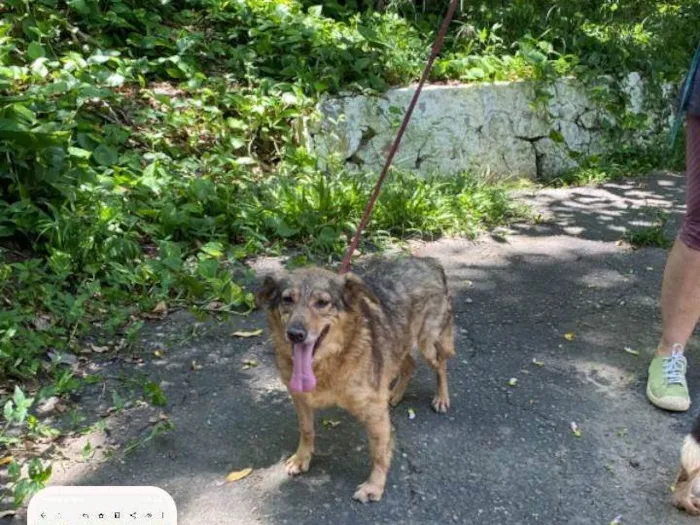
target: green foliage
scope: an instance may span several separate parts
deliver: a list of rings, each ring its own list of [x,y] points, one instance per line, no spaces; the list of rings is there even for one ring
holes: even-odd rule
[[[337,254],[344,248],[370,187],[370,179],[320,172],[304,146],[302,126],[314,116],[314,105],[321,94],[348,88],[379,90],[417,78],[445,4],[437,2],[330,2],[323,6],[292,0],[191,0],[187,1],[81,0],[68,2],[8,0],[0,10],[0,154],[5,160],[0,166],[0,302],[0,376],[34,377],[40,370],[46,348],[70,352],[96,320],[106,319],[106,332],[132,341],[139,327],[132,316],[164,300],[204,304],[217,299],[229,309],[250,309],[253,296],[231,276],[246,256],[286,244],[307,245],[311,251]],[[433,73],[433,80],[498,80],[518,77],[548,80],[564,74],[623,74],[634,69],[660,80],[676,80],[683,71],[692,48],[700,2],[559,2],[522,1],[464,4]],[[445,182],[401,176],[385,189],[372,224],[376,235],[467,233],[506,218],[510,212],[503,194],[475,186],[466,178]],[[623,118],[618,126],[634,131],[636,123]],[[621,101],[609,100],[609,107],[620,107]],[[73,388],[64,377],[61,389]]]
[[[649,247],[653,247],[665,249],[669,249],[673,244],[673,240],[669,238],[666,232],[666,224],[668,221],[668,213],[662,210],[653,210],[654,215],[651,226],[640,228],[627,232],[625,238],[630,244],[636,248]]]
[[[341,172],[321,173],[301,140],[299,124],[312,117],[315,99],[324,92],[358,84],[377,90],[419,74],[429,41],[407,21],[395,14],[355,15],[345,23],[324,17],[320,9],[303,10],[297,2],[242,1],[132,2],[126,0],[69,2],[64,8],[51,1],[31,3],[10,1],[0,24],[0,84],[6,95],[0,103],[0,153],[8,161],[0,166],[0,243],[0,298],[6,306],[0,312],[0,376],[31,377],[40,372],[47,347],[59,352],[76,350],[81,337],[99,320],[108,336],[131,341],[139,328],[133,314],[152,309],[159,301],[205,304],[220,300],[226,309],[250,309],[253,295],[233,275],[245,257],[286,244],[306,246],[313,252],[339,255],[357,223],[373,180],[349,177]],[[372,226],[391,234],[457,232],[468,233],[510,215],[503,196],[462,179],[447,183],[400,175],[382,197]],[[69,391],[75,384],[67,376],[57,376],[58,391]]]
[[[43,437],[55,436],[57,431],[40,423],[29,411],[35,402],[35,398],[28,398],[22,389],[15,387],[14,393],[11,399],[6,402],[3,409],[4,426],[0,427],[0,446],[18,448],[24,440],[19,438],[23,432],[26,439],[30,440]],[[12,496],[15,506],[19,506],[26,500],[45,486],[51,475],[52,468],[50,463],[44,464],[38,457],[33,457],[24,463],[13,457],[7,465],[8,488]],[[4,454],[0,454],[1,459]]]

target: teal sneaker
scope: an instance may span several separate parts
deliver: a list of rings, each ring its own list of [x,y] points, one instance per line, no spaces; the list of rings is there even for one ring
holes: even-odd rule
[[[686,380],[687,362],[681,351],[676,350],[669,356],[657,356],[652,359],[649,367],[647,389],[647,396],[651,403],[660,408],[671,411],[683,412],[688,410],[690,406],[690,398]]]

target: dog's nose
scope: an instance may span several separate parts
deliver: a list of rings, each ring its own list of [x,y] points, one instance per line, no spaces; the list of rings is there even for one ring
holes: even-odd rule
[[[294,325],[287,328],[287,335],[289,339],[292,343],[300,343],[304,341],[307,336],[307,332],[303,326]]]

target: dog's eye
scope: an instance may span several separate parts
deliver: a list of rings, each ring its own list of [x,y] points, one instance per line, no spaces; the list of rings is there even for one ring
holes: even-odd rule
[[[294,300],[292,296],[291,295],[287,295],[282,297],[282,302],[287,305],[290,305],[294,304]]]
[[[318,299],[316,303],[317,308],[322,309],[327,307],[330,303],[328,300],[322,299]]]

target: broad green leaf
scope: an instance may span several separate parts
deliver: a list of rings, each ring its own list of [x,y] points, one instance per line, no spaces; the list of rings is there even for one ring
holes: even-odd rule
[[[143,174],[139,182],[144,186],[150,189],[154,194],[159,195],[165,183],[158,175],[160,171],[158,168],[159,164],[157,160],[150,164],[144,169]]]
[[[24,501],[31,491],[32,484],[29,479],[20,479],[17,483],[13,489],[13,494],[14,502],[15,506],[20,506]]]
[[[117,152],[104,144],[100,144],[93,152],[93,157],[97,163],[103,166],[109,166],[117,163],[119,157]]]
[[[108,86],[113,87],[119,87],[123,85],[125,80],[125,77],[120,74],[116,73],[113,73],[107,78],[106,83]]]
[[[9,106],[9,108],[13,114],[17,116],[21,123],[26,125],[36,123],[37,121],[36,115],[33,111],[23,104],[16,103]]]
[[[229,137],[229,142],[231,146],[234,150],[239,149],[245,146],[246,143],[242,138],[238,137]]]
[[[69,91],[69,87],[67,83],[63,81],[59,81],[47,85],[44,92],[48,95],[60,95],[65,93]]]
[[[466,78],[468,80],[479,80],[484,79],[486,75],[483,69],[482,69],[478,67],[472,67],[467,71]]]
[[[10,421],[13,419],[14,415],[14,405],[12,401],[8,400],[5,405],[4,407],[3,414],[4,418],[6,421]]]
[[[230,117],[225,120],[228,126],[233,129],[244,130],[248,129],[247,128],[247,126],[245,122],[239,119],[235,119],[235,118]]]
[[[88,63],[91,64],[102,64],[110,60],[113,57],[103,54],[101,51],[93,55],[88,58]]]
[[[35,42],[31,42],[27,49],[27,55],[31,60],[35,60],[39,58],[45,57],[45,52],[43,48],[39,43]]]
[[[21,475],[21,469],[19,465],[16,461],[12,461],[8,466],[7,471],[9,477],[11,481],[17,481]]]
[[[34,73],[43,78],[47,76],[49,72],[45,64],[47,60],[45,57],[40,57],[32,62],[30,68]]]
[[[210,242],[201,247],[201,251],[208,255],[212,257],[219,258],[223,256],[223,245],[219,242]]]
[[[275,233],[281,237],[288,238],[292,237],[297,234],[299,230],[295,228],[290,227],[284,220],[280,220],[275,227]]]
[[[297,104],[297,98],[295,94],[288,92],[284,92],[281,98],[284,104],[293,105]]]
[[[92,154],[91,152],[81,148],[73,147],[69,147],[68,150],[69,155],[73,157],[85,159],[89,159]]]
[[[206,259],[200,261],[198,265],[197,271],[203,278],[208,279],[213,279],[216,277],[219,267],[219,262],[215,259]]]
[[[23,391],[17,386],[15,386],[13,398],[14,402],[17,407],[24,406],[26,402],[26,397]]]

